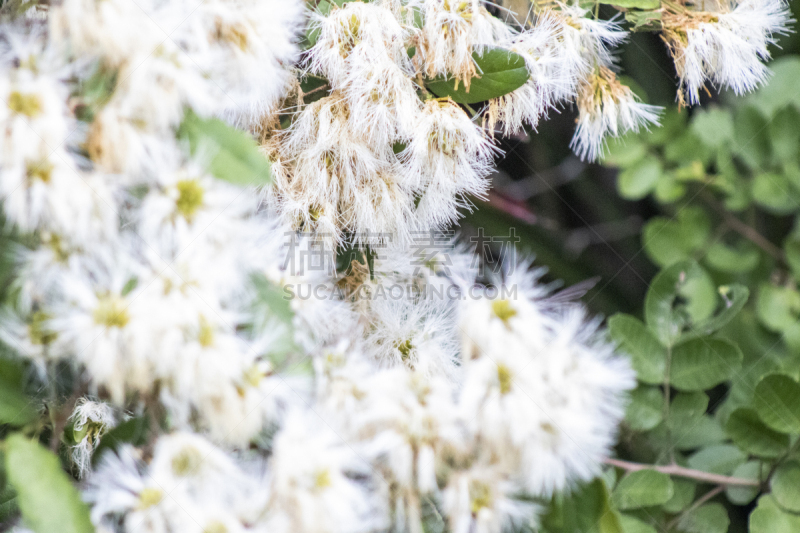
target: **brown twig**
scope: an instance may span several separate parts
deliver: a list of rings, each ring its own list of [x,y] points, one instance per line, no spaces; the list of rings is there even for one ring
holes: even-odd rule
[[[670,475],[692,479],[703,482],[725,486],[761,486],[758,480],[739,478],[711,473],[693,469],[682,467],[676,464],[666,465],[654,465],[637,463],[611,458],[606,458],[602,460],[606,464],[620,468],[630,472],[645,470],[651,470]]]
[[[314,94],[315,93],[320,91],[329,89],[330,85],[326,83],[321,86],[314,89],[308,92],[303,94],[303,97]]]
[[[666,528],[669,532],[687,515],[701,506],[705,503],[725,490],[725,485],[719,485],[702,496],[678,516],[666,524]]]
[[[786,264],[786,259],[782,249],[774,244],[755,229],[745,223],[718,204],[718,202],[709,195],[703,194],[705,201],[715,209],[723,218],[724,223],[731,229],[735,231],[750,241],[776,260]]]

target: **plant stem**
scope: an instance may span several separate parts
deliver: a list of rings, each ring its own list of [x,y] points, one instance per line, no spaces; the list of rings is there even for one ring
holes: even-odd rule
[[[738,486],[761,486],[758,480],[747,479],[721,475],[683,467],[676,464],[664,465],[654,465],[632,462],[611,458],[604,458],[603,463],[613,466],[632,472],[643,470],[654,470],[661,473],[692,479],[703,482],[725,486],[733,485]]]
[[[785,256],[781,248],[775,245],[755,229],[724,209],[714,198],[706,194],[702,194],[703,199],[716,211],[722,216],[725,224],[731,229],[735,231],[750,241],[776,260],[786,264]]]
[[[686,516],[693,511],[701,506],[705,503],[725,490],[725,485],[720,485],[705,494],[701,497],[674,519],[667,523],[666,528],[667,530],[671,530],[675,526]]]

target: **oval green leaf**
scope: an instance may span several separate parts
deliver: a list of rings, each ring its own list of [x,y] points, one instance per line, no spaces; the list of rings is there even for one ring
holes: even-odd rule
[[[756,411],[763,422],[772,429],[783,433],[796,434],[800,433],[800,385],[788,376],[780,374],[774,374],[764,377],[756,387],[753,402]]]
[[[794,461],[782,465],[776,470],[771,482],[771,486],[772,494],[777,502],[784,508],[793,512],[800,512],[800,492],[798,489],[800,486],[800,464]]]
[[[450,97],[453,101],[463,104],[470,104],[477,103],[500,97],[512,92],[525,84],[530,76],[524,60],[520,55],[505,49],[496,47],[487,47],[482,54],[473,53],[473,59],[475,63],[478,75],[471,79],[468,91],[462,81],[451,78],[439,77],[426,81],[426,86],[431,92],[440,97]]]
[[[609,331],[613,340],[619,343],[621,349],[631,356],[631,362],[639,380],[649,384],[662,384],[666,373],[666,351],[653,334],[641,321],[632,316],[624,314],[617,314],[610,318],[608,322]]]
[[[800,530],[800,516],[794,515],[783,510],[778,504],[773,496],[768,495],[760,498],[756,509],[751,513],[749,522],[750,528],[750,533],[795,533]]]
[[[714,338],[695,338],[677,345],[673,350],[670,368],[670,382],[677,389],[687,391],[696,391],[709,389],[729,379],[741,364],[743,356],[738,347],[726,340]]]
[[[737,505],[748,505],[759,493],[761,489],[757,486],[742,486],[730,485],[725,488],[725,493],[728,499],[733,503]],[[768,468],[759,461],[754,460],[743,464],[738,467],[733,471],[732,477],[747,479],[760,482],[762,474],[766,475]]]
[[[656,427],[663,420],[664,406],[664,396],[660,389],[653,387],[643,387],[641,386],[631,393],[630,399],[625,416],[625,421],[630,428],[635,431],[647,431]]]
[[[652,470],[639,470],[624,477],[618,484],[612,494],[612,501],[622,510],[641,508],[664,504],[672,498],[674,489],[669,475]]]
[[[718,503],[711,503],[703,505],[689,513],[681,519],[678,524],[678,529],[686,533],[726,533],[730,524],[730,520],[725,507]]]
[[[88,507],[81,499],[79,493],[62,470],[58,458],[36,442],[28,439],[20,434],[12,434],[6,441],[6,467],[9,480],[18,494],[17,499],[25,524],[36,533],[92,533],[94,529],[90,521]]]
[[[789,436],[771,429],[762,422],[755,411],[747,408],[739,408],[730,415],[725,428],[727,433],[738,447],[753,455],[769,458],[776,458],[782,455],[789,449]]]

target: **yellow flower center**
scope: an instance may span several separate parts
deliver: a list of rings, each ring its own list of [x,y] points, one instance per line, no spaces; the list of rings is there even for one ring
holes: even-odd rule
[[[176,206],[177,210],[187,221],[191,222],[196,213],[203,204],[204,196],[204,190],[197,180],[180,180],[176,186],[180,196],[176,201]]]
[[[34,94],[25,94],[15,91],[9,95],[8,104],[9,108],[15,113],[24,115],[32,118],[40,114],[42,110],[42,105],[38,96]]]
[[[513,317],[517,315],[517,310],[513,308],[508,300],[496,300],[492,302],[492,309],[495,315],[501,320],[506,323]]]
[[[114,294],[110,294],[100,298],[93,314],[93,318],[96,324],[105,326],[109,328],[115,327],[120,328],[126,326],[130,319],[129,315],[126,308],[127,307],[124,299],[118,295]]]
[[[139,495],[138,509],[143,510],[156,505],[163,499],[163,495],[162,491],[156,488],[148,488],[143,489]]]

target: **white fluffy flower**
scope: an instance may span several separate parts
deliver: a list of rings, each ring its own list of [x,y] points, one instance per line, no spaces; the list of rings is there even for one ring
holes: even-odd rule
[[[536,507],[532,502],[513,498],[520,488],[509,481],[502,470],[488,466],[478,466],[453,475],[443,493],[443,507],[449,518],[450,530],[454,533],[498,533],[514,528],[535,527]]]
[[[768,47],[774,43],[777,35],[786,33],[790,18],[789,8],[782,0],[770,0],[763,2],[744,0],[729,7],[727,3],[720,3],[720,12],[696,12],[684,10],[668,10],[664,16],[665,38],[670,47],[681,82],[680,100],[687,98],[690,105],[699,103],[699,94],[708,80],[716,87],[729,87],[738,95],[752,91],[767,79],[769,71],[762,62],[770,58]]]
[[[366,352],[373,357],[383,366],[392,366],[403,365],[411,369],[415,369],[424,375],[439,375],[454,379],[457,372],[457,344],[454,332],[453,314],[448,308],[448,302],[434,299],[415,299],[408,285],[392,284],[387,286],[380,284],[373,288],[374,292],[382,289],[381,294],[373,294],[373,301],[366,318],[369,322],[365,343]]]
[[[419,229],[443,228],[458,218],[458,207],[470,206],[467,196],[472,195],[481,197],[489,186],[486,177],[490,170],[495,150],[489,140],[483,136],[479,127],[471,121],[464,111],[449,99],[432,99],[427,102],[415,128],[413,138],[401,155],[404,169],[409,175],[409,179],[421,189],[421,197],[415,212]]]
[[[377,502],[373,501],[368,490],[367,484],[380,482],[368,479],[371,473],[368,468],[346,443],[315,413],[310,410],[288,413],[284,426],[275,438],[271,460],[269,518],[270,530],[279,532],[300,531],[312,533],[367,531],[381,525],[383,517],[376,510]],[[356,482],[355,475],[362,479]]]
[[[230,457],[200,436],[181,433],[161,437],[157,442],[152,460],[146,468],[140,460],[138,451],[129,446],[122,446],[117,455],[109,454],[103,458],[97,472],[90,478],[86,498],[93,503],[92,521],[99,526],[112,525],[117,516],[123,516],[123,530],[130,533],[144,531],[149,533],[223,531],[243,532],[263,511],[267,497],[257,465],[252,465],[248,473]]]
[[[524,274],[515,274],[521,286],[517,286],[513,277],[503,286],[508,291],[516,287],[516,296],[491,301],[491,317],[471,312],[463,314],[461,330],[470,351],[465,353],[465,379],[461,394],[460,405],[472,428],[489,448],[493,450],[528,493],[546,496],[570,486],[573,482],[589,479],[596,474],[600,459],[614,442],[614,427],[623,414],[623,393],[634,385],[634,376],[624,360],[615,357],[611,348],[595,334],[596,325],[587,322],[580,307],[550,307],[546,300],[533,300],[544,293]],[[495,333],[492,337],[470,338],[481,329]],[[487,309],[489,302],[480,304]]]
[[[610,69],[600,68],[585,81],[578,94],[577,102],[579,111],[578,124],[570,146],[582,160],[594,161],[603,156],[605,145],[607,136],[618,137],[630,131],[638,132],[642,127],[646,128],[651,124],[657,125],[662,108],[642,103],[630,88],[620,83]]]

